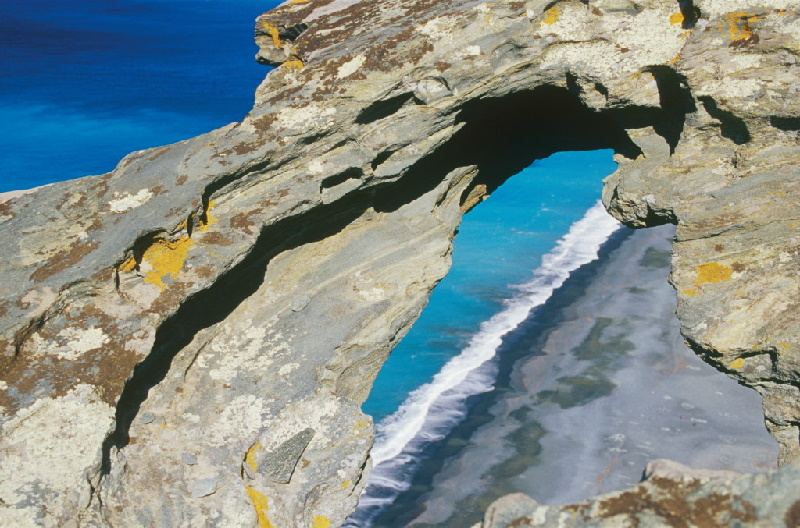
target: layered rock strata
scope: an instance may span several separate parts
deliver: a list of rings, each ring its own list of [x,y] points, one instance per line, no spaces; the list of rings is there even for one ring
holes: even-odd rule
[[[292,0],[256,20],[257,60],[277,66],[258,88],[254,108],[243,121],[174,145],[130,154],[111,173],[5,195],[0,206],[0,236],[3,240],[0,357],[0,524],[18,526],[336,526],[352,511],[368,471],[372,424],[359,408],[382,361],[418,315],[433,287],[447,271],[452,238],[461,215],[523,166],[556,150],[610,147],[618,151],[619,170],[605,181],[604,200],[610,212],[632,227],[677,223],[672,279],[679,296],[678,314],[686,340],[705,360],[763,394],[767,426],[780,443],[782,463],[797,456],[800,419],[798,369],[798,167],[800,14],[790,0],[566,0],[560,1]]]

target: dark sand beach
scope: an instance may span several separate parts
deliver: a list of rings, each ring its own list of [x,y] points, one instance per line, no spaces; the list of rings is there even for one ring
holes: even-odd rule
[[[606,243],[600,259],[576,272],[545,305],[534,311],[523,325],[507,336],[494,364],[486,366],[499,371],[494,391],[471,399],[469,416],[446,439],[429,447],[427,457],[410,488],[376,520],[375,526],[468,526],[480,520],[483,511],[495,499],[507,493],[523,492],[546,504],[573,503],[597,494],[622,489],[638,482],[648,461],[665,457],[694,467],[751,472],[774,468],[778,448],[764,426],[759,395],[703,363],[683,343],[675,315],[676,297],[668,279],[673,226],[637,231],[621,230]]]

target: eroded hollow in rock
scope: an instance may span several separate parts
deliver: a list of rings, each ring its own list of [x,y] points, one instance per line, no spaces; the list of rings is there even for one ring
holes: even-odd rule
[[[415,164],[402,179],[404,184],[399,193],[386,195],[387,200],[377,200],[375,206],[377,210],[394,210],[435,187],[438,183],[437,175],[444,175],[456,168],[473,165],[478,167],[479,173],[472,187],[484,185],[488,193],[536,160],[564,150],[592,150],[610,148],[628,158],[635,159],[642,152],[631,140],[625,131],[612,117],[590,110],[566,89],[552,86],[543,86],[533,90],[520,92],[496,98],[487,98],[470,101],[459,110],[457,122],[465,124],[452,138],[432,155]]]

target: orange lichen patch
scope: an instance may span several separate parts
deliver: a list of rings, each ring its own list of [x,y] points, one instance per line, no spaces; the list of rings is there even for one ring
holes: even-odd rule
[[[559,18],[560,14],[558,8],[554,7],[545,11],[543,21],[542,19],[542,24],[553,25]]]
[[[670,23],[671,24],[675,25],[676,24],[681,24],[683,23],[685,19],[683,13],[679,12],[672,14],[669,19]]]
[[[734,369],[738,369],[742,368],[745,364],[745,362],[743,358],[737,358],[736,360],[732,361],[729,365],[729,367]]]
[[[301,69],[305,66],[302,60],[296,58],[286,61],[280,65],[285,69],[294,70]]]
[[[158,286],[165,291],[166,286],[163,280],[168,275],[176,279],[188,255],[189,250],[194,243],[187,235],[175,241],[171,241],[165,238],[158,238],[147,248],[142,257],[142,262],[148,263],[150,267],[145,276],[144,280]]]
[[[322,516],[314,516],[312,520],[312,528],[330,528],[331,523],[328,517]]]
[[[268,498],[263,494],[248,485],[246,488],[247,494],[254,506],[260,528],[275,528],[265,513],[269,510],[268,503]]]
[[[696,268],[697,274],[697,278],[694,283],[695,287],[710,283],[724,282],[730,279],[731,275],[731,269],[727,266],[714,262],[710,262],[701,265]]]
[[[256,456],[258,452],[262,447],[261,441],[258,441],[250,447],[247,452],[245,456],[244,462],[254,473],[257,469],[258,465],[256,460]]]
[[[755,35],[750,25],[750,23],[760,19],[761,17],[743,12],[732,12],[725,15],[724,18],[729,27],[729,36],[732,41],[744,41],[752,39]]]

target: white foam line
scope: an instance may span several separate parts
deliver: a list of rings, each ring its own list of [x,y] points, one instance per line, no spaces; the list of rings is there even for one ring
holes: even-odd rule
[[[482,323],[479,332],[473,336],[468,346],[457,356],[451,359],[431,381],[412,392],[397,411],[380,422],[376,427],[377,437],[371,453],[375,467],[400,455],[415,438],[422,434],[433,440],[443,437],[448,431],[430,431],[425,428],[426,421],[438,418],[431,412],[434,405],[441,402],[445,393],[452,391],[464,383],[469,375],[494,356],[505,335],[516,328],[525,320],[532,309],[544,303],[575,269],[596,259],[599,248],[619,227],[619,223],[609,215],[599,202],[587,211],[583,218],[572,225],[568,233],[560,240],[551,252],[543,256],[542,264],[535,272],[531,281],[516,287],[521,293],[508,301],[504,310]],[[487,376],[473,381],[444,400],[457,399],[463,401],[466,397],[491,390],[495,381]],[[445,422],[451,422],[461,416],[445,416],[449,414],[462,414],[450,406],[437,405]]]
[[[468,397],[489,391],[493,388],[496,375],[495,369],[481,369],[496,353],[504,336],[524,322],[531,310],[547,301],[555,290],[563,284],[573,271],[585,264],[597,259],[600,246],[620,227],[619,223],[606,213],[599,201],[578,221],[571,226],[569,232],[557,242],[556,247],[542,258],[542,265],[534,271],[533,278],[528,282],[515,287],[520,293],[508,301],[503,310],[482,324],[465,349],[446,364],[430,383],[421,386],[410,394],[397,411],[380,422],[376,428],[376,441],[371,453],[374,467],[357,509],[344,526],[367,528],[375,517],[401,493],[410,486],[416,457],[428,443],[444,438],[454,426],[460,422],[466,411],[465,401]]]
[[[543,256],[541,266],[534,271],[533,278],[528,282],[515,287],[520,293],[508,301],[503,310],[482,324],[465,349],[446,364],[430,383],[421,386],[410,394],[397,411],[380,422],[376,428],[376,442],[371,452],[374,468],[360,500],[358,509],[343,526],[367,528],[378,513],[394,501],[398,494],[409,487],[412,476],[404,466],[412,462],[427,443],[444,438],[465,414],[465,400],[470,396],[486,392],[493,388],[496,373],[478,369],[495,356],[503,337],[524,322],[531,310],[547,301],[555,290],[579,267],[597,259],[599,248],[620,226],[598,202],[586,212],[583,218],[573,224],[567,234],[559,240],[551,252]]]

